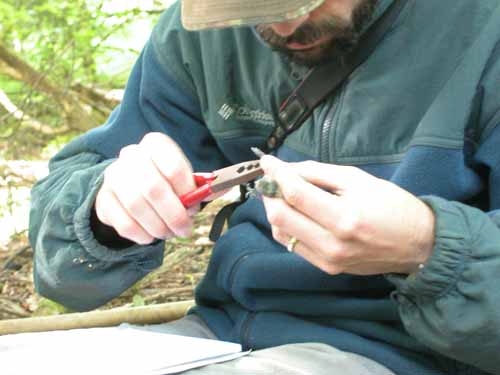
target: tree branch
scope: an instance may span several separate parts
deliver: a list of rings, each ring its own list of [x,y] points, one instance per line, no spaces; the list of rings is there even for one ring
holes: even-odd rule
[[[42,133],[45,135],[49,135],[52,136],[64,133],[69,131],[69,128],[65,127],[58,129],[57,131],[47,125],[42,123],[26,114],[20,109],[12,102],[4,91],[0,89],[0,108],[2,108],[7,112],[7,116],[5,116],[1,119],[3,120],[8,116],[12,117],[19,121],[22,127],[27,127]]]
[[[77,83],[72,86],[71,90],[79,94],[79,98],[96,109],[108,115],[111,110],[119,104],[120,104],[120,100],[118,100],[97,89],[90,87]]]
[[[37,71],[31,66],[19,57],[0,44],[0,74],[4,74],[12,78],[23,82],[35,90],[43,93],[54,99],[60,106],[71,128],[83,131],[99,125],[101,119],[98,120],[91,116],[90,111],[81,104],[77,95],[73,92],[69,92],[53,83],[43,74]]]

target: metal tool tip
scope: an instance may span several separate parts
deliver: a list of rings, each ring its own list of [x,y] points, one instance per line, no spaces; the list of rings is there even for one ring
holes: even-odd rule
[[[266,155],[263,151],[256,147],[251,147],[251,151],[259,158],[261,158],[265,155]]]

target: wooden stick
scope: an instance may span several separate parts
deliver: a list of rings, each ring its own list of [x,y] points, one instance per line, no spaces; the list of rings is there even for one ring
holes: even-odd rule
[[[191,287],[174,288],[163,290],[160,292],[147,296],[143,297],[143,298],[145,302],[149,302],[162,298],[167,298],[169,297],[182,295],[188,293],[192,295],[193,291],[194,291],[194,287],[190,286]]]
[[[104,311],[95,311],[84,313],[76,313],[44,317],[6,320],[0,322],[0,335],[31,332],[38,332],[87,328],[116,326],[126,322],[131,324],[144,325],[164,323],[178,319],[185,315],[189,308],[194,307],[194,300],[131,308],[120,308]]]

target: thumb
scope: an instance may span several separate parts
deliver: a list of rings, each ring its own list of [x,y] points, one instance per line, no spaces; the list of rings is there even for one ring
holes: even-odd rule
[[[260,160],[260,165],[264,171],[265,174],[273,178],[276,173],[278,169],[286,167],[289,163],[284,162],[277,158],[271,155],[264,155]]]
[[[294,163],[293,165],[294,171],[307,181],[315,185],[338,195],[342,195],[342,192],[361,186],[365,183],[366,177],[370,175],[358,168],[350,166],[342,166],[333,164],[329,164],[312,161],[305,161],[307,162]]]
[[[270,155],[262,156],[260,163],[266,175],[269,175],[272,179],[276,175],[281,168],[288,168],[308,182],[330,192],[340,195],[345,191],[361,186],[364,184],[368,176],[372,176],[358,168],[350,166],[345,166],[309,161],[294,163],[286,163]]]

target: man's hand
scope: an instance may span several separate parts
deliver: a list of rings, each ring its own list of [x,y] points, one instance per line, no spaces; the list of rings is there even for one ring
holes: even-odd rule
[[[266,174],[277,181],[284,199],[264,198],[268,220],[271,224],[274,238],[285,246],[292,236],[299,240],[294,251],[319,268],[330,274],[347,273],[361,275],[368,275],[388,273],[412,273],[430,257],[434,244],[434,232],[435,220],[433,211],[423,202],[408,192],[389,182],[375,177],[357,168],[318,163],[310,161],[299,163],[285,163],[271,156],[264,156],[261,160],[261,164]]]
[[[96,213],[100,221],[114,228],[123,237],[140,244],[149,244],[156,238],[165,239],[176,235],[186,237],[190,235],[192,228],[192,221],[191,217],[197,208],[188,210],[183,206],[178,197],[196,188],[192,173],[192,167],[182,151],[174,141],[162,133],[148,133],[139,144],[130,145],[122,149],[118,159],[105,170],[104,182],[97,196],[95,204]]]

